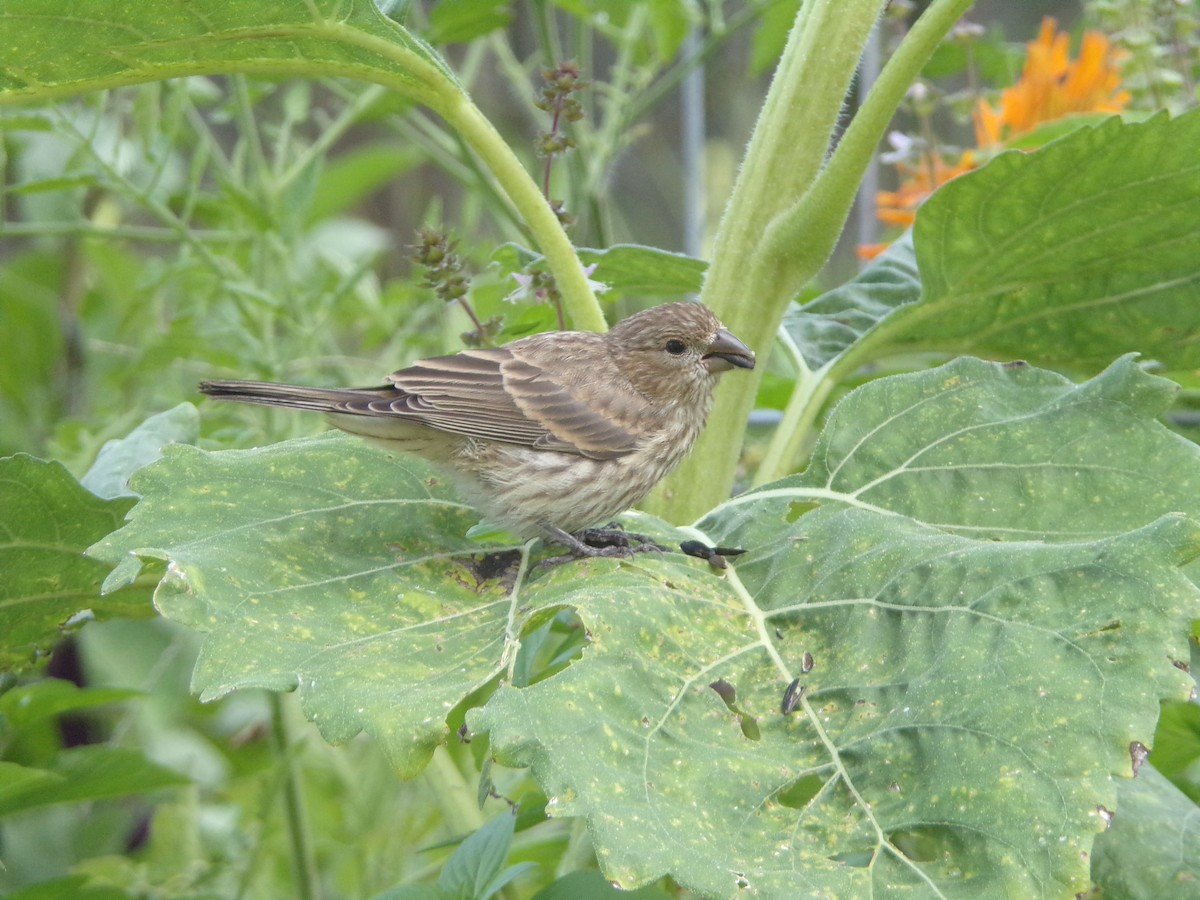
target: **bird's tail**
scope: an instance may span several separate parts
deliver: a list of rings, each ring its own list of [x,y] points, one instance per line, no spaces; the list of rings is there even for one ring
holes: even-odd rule
[[[203,394],[226,400],[331,413],[354,412],[355,400],[360,405],[378,397],[378,389],[341,389],[319,388],[277,383],[233,380],[203,381],[198,387]]]

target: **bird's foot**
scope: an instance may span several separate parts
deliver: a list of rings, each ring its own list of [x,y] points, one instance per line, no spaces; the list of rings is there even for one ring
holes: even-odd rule
[[[575,535],[586,548],[599,549],[611,547],[618,547],[631,553],[649,551],[665,552],[668,548],[656,542],[648,535],[626,531],[618,522],[612,522],[602,528],[586,529]]]
[[[668,550],[648,536],[623,530],[618,526],[583,530],[574,535],[551,525],[542,525],[549,539],[564,546],[569,550],[569,554],[543,560],[541,565],[551,565],[580,558],[627,557],[639,552]]]

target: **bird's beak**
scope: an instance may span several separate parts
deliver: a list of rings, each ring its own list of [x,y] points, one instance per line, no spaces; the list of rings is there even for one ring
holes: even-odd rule
[[[702,358],[701,363],[710,373],[716,373],[736,368],[754,369],[755,364],[755,354],[740,340],[725,329],[721,327]]]

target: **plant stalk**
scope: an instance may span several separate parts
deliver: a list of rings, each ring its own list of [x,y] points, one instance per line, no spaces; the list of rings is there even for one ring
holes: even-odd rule
[[[303,795],[291,748],[284,713],[282,696],[270,691],[268,697],[271,713],[271,732],[272,748],[278,764],[285,772],[284,789],[284,813],[292,856],[292,866],[296,884],[296,897],[300,900],[319,900],[321,895],[316,863],[313,857],[307,817],[304,810]]]
[[[692,522],[729,495],[741,449],[735,435],[742,434],[778,327],[791,299],[824,265],[849,214],[859,182],[898,105],[941,39],[971,4],[971,0],[933,0],[884,69],[826,165],[825,158],[850,81],[881,5],[873,0],[806,2],[798,14],[720,229],[701,299],[717,312],[730,329],[760,354],[757,370],[727,380],[717,394],[710,425],[692,453],[654,496],[654,510],[673,522]],[[824,397],[828,392],[812,386],[811,397]],[[812,422],[816,413],[792,418]]]

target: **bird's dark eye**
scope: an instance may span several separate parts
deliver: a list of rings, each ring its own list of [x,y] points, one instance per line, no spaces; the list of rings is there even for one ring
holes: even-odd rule
[[[669,354],[677,356],[682,354],[687,350],[686,345],[683,341],[676,339],[671,339],[666,342],[665,349]]]

